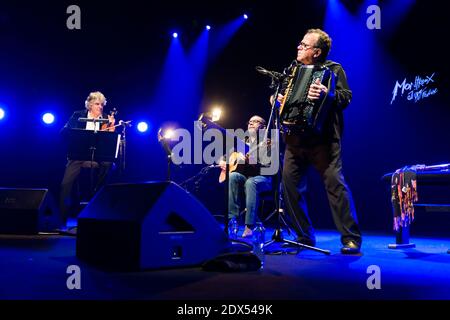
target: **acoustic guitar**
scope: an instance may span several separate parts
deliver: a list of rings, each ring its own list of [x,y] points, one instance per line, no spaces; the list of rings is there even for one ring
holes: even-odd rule
[[[266,139],[255,146],[245,155],[243,153],[239,152],[232,152],[229,157],[229,163],[228,167],[229,169],[229,173],[231,173],[237,170],[239,164],[240,165],[248,165],[247,161],[259,150],[259,148],[263,147],[267,148],[271,146],[271,141],[270,139]],[[219,176],[219,182],[221,183],[225,181],[226,179],[226,170],[222,169]]]
[[[230,155],[229,160],[229,164],[228,169],[229,167],[229,173],[236,171],[239,163],[244,164],[246,160],[247,157],[243,154],[239,152],[232,152]],[[219,176],[219,183],[223,183],[226,179],[226,170],[222,169]]]

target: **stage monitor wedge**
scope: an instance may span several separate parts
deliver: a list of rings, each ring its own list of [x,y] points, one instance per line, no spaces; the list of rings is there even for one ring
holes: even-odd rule
[[[56,222],[58,218],[57,208],[53,198],[47,189],[17,188],[0,188],[0,234],[11,234],[26,235],[37,234],[42,231],[50,231],[57,226]]]
[[[77,257],[86,262],[105,268],[113,270],[136,270],[196,266],[224,252],[230,246],[226,235],[219,224],[207,209],[192,195],[173,182],[147,182],[128,184],[113,184],[103,187],[80,214],[78,219],[77,242]]]

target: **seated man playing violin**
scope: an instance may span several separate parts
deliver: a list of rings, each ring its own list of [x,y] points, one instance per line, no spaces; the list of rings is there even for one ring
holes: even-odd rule
[[[91,92],[85,102],[85,110],[75,111],[62,130],[63,135],[67,129],[79,129],[103,131],[115,131],[115,125],[114,113],[107,115],[103,114],[103,109],[107,102],[105,97],[102,93],[97,91],[98,92]],[[85,161],[68,159],[63,179],[61,184],[60,201],[61,221],[62,227],[65,227],[68,215],[71,205],[72,192],[73,184],[79,175]],[[112,162],[100,162],[98,165],[99,169],[97,182],[94,191],[98,190],[105,182],[107,176],[112,166]],[[83,122],[79,121],[78,118],[99,119],[108,119],[108,121],[104,123],[91,121]]]
[[[261,175],[260,168],[265,165],[263,159],[257,158],[258,162],[254,160],[257,156],[257,152],[252,152],[251,148],[249,152],[245,155],[234,152],[229,156],[229,191],[228,210],[230,219],[237,218],[241,210],[241,204],[245,194],[245,205],[246,209],[245,222],[245,228],[242,237],[250,237],[252,234],[252,230],[258,218],[259,193],[272,190],[272,181],[271,176],[267,176]],[[261,117],[256,115],[251,117],[248,123],[248,129],[249,137],[247,142],[258,147],[270,148],[270,143],[262,141],[258,143],[258,131],[266,128],[266,121]],[[222,159],[219,163],[222,170],[221,177],[223,177],[226,169],[226,162]]]

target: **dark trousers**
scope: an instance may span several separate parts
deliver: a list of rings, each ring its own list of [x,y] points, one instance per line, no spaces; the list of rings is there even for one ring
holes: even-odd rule
[[[72,191],[74,183],[79,176],[82,168],[87,166],[88,170],[91,162],[74,160],[69,160],[66,166],[63,179],[61,184],[60,199],[61,224],[64,225],[66,224],[69,212],[73,204],[72,197]],[[112,162],[99,162],[98,167],[97,182],[95,186],[94,191],[95,192],[105,183],[109,172],[112,166]]]
[[[314,240],[314,231],[308,214],[305,196],[307,189],[306,179],[305,175],[308,168],[311,165],[319,172],[325,186],[334,221],[338,230],[341,234],[341,242],[343,243],[348,240],[354,240],[361,244],[362,239],[357,220],[356,212],[350,190],[345,181],[342,171],[341,146],[340,142],[336,142],[309,146],[305,146],[290,144],[286,140],[286,146],[283,171],[283,181],[284,195],[286,208],[290,216],[293,228],[297,234],[299,239],[309,239]]]

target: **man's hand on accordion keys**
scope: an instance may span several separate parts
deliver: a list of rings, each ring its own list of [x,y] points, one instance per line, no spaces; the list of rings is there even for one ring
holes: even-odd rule
[[[319,79],[315,79],[317,80],[312,84],[311,85],[308,94],[308,99],[313,100],[315,100],[319,99],[322,92],[325,94],[328,92],[328,88],[322,84],[321,83]]]

